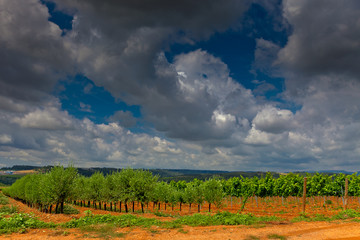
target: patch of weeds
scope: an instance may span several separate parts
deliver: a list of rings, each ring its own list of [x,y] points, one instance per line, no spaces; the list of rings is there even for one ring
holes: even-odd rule
[[[332,201],[328,199],[328,200],[325,201],[326,206],[327,205],[330,205],[334,203]]]
[[[116,228],[114,225],[105,223],[107,224],[103,224],[89,225],[80,227],[80,229],[82,232],[86,232],[86,234],[84,234],[84,237],[95,238],[107,239],[118,238],[124,238],[126,235],[126,233],[120,233],[116,232]]]
[[[103,215],[95,215],[90,212],[87,216],[72,220],[61,225],[64,227],[70,228],[74,228],[91,225],[97,224],[110,223],[117,227],[135,227],[133,226],[139,227],[143,227],[148,228],[152,226],[157,226],[161,225],[162,222],[158,220],[151,218],[146,218],[133,215],[129,214],[130,215],[126,215],[114,216],[109,214]]]
[[[203,226],[226,225],[251,225],[261,223],[271,222],[276,221],[283,220],[275,216],[267,216],[257,217],[252,214],[243,214],[235,213],[237,214],[226,212],[221,212],[214,215],[208,214],[196,214],[188,216],[182,216],[171,222],[180,225],[199,226]]]
[[[294,218],[290,221],[295,222],[300,222],[302,221],[307,222],[324,221],[330,221],[331,219],[322,214],[316,214],[315,216],[311,216],[311,217],[305,213],[302,213],[297,217]]]
[[[260,238],[253,235],[250,235],[248,236],[243,240],[260,240]]]
[[[267,237],[270,239],[276,239],[285,240],[288,239],[284,236],[276,234],[269,234]]]
[[[150,228],[149,231],[150,232],[153,234],[155,234],[159,233],[159,230],[153,229]]]
[[[328,217],[322,214],[316,214],[313,218],[312,216],[312,221],[329,221],[332,220]]]
[[[49,228],[57,226],[53,223],[46,223],[39,220],[31,215],[22,213],[16,213],[14,214],[13,214],[8,217],[1,217],[0,220],[0,234],[18,232],[24,232],[28,229],[43,228]]]
[[[305,213],[300,213],[299,216],[292,219],[291,222],[299,222],[303,221],[307,222],[311,221],[311,219],[309,215]]]
[[[79,210],[78,210],[70,205],[64,205],[63,214],[69,215],[78,214],[80,213]],[[60,209],[59,207],[57,213],[60,213]]]
[[[353,218],[360,217],[360,213],[352,209],[346,209],[348,210],[344,210],[331,217],[332,220],[343,220]]]
[[[153,215],[160,217],[168,217],[172,215],[165,213],[157,211],[152,213],[155,214]]]
[[[257,223],[250,226],[253,228],[257,228],[255,229],[262,228],[266,227],[266,224],[262,223]]]
[[[50,234],[50,236],[66,236],[70,235],[70,232],[62,230],[58,230],[58,231],[53,232],[55,233]]]
[[[9,204],[9,200],[8,199],[4,194],[0,193],[0,205],[5,205]]]
[[[185,230],[182,228],[181,228],[177,231],[180,233],[186,234],[190,231]]]
[[[7,214],[12,214],[18,212],[18,210],[16,206],[10,205],[12,206],[4,206],[0,207],[0,213]]]

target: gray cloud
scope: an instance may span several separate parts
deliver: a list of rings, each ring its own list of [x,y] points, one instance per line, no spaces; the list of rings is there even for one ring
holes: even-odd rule
[[[40,101],[44,99],[52,89],[59,77],[63,76],[63,71],[67,72],[71,72],[71,58],[68,52],[69,45],[61,38],[62,31],[54,24],[48,21],[49,16],[47,8],[38,1],[32,0],[28,1],[1,1],[0,6],[0,42],[1,46],[0,51],[0,94],[4,97],[12,99],[27,101]]]
[[[293,32],[289,39],[287,45],[279,52],[279,62],[298,74],[302,74],[306,76],[320,74],[346,74],[359,77],[360,70],[357,63],[360,62],[360,47],[359,43],[360,33],[360,5],[359,1],[353,0],[340,1],[332,0],[305,1],[287,0],[284,5],[284,13],[286,18],[293,27]]]
[[[117,111],[113,116],[109,117],[109,121],[116,122],[120,124],[121,126],[129,128],[130,127],[134,127],[136,124],[136,119],[131,112],[127,111]]]
[[[176,55],[170,60],[166,58],[164,52],[170,44],[177,42],[192,44],[199,40],[205,40],[215,33],[239,26],[241,17],[250,4],[239,1],[181,1],[104,1],[55,1],[60,9],[74,14],[73,29],[63,36],[57,25],[48,21],[49,15],[47,8],[38,1],[18,1],[0,2],[0,30],[0,159],[2,164],[51,164],[73,160],[80,166],[146,167],[261,170],[321,169],[326,167],[352,170],[358,166],[360,110],[357,105],[360,100],[359,70],[356,65],[359,61],[359,7],[356,1],[283,1],[284,15],[278,17],[280,1],[255,1],[269,11],[276,30],[281,31],[292,28],[287,45],[281,48],[279,44],[257,38],[253,70],[273,76],[285,77],[284,100],[297,104],[298,108],[290,110],[280,108],[281,104],[253,97],[271,90],[275,86],[257,81],[258,88],[254,90],[247,89],[231,77],[230,69],[222,60],[201,49]],[[62,110],[58,99],[50,96],[55,83],[66,75],[74,73],[74,69],[130,105],[140,105],[145,120],[153,124],[152,134],[134,133],[124,128],[134,126],[136,119],[128,112],[119,111],[108,119],[108,123],[97,124],[86,118],[79,120]],[[83,92],[91,95],[93,85],[84,86]],[[90,106],[79,103],[83,111],[91,111]]]

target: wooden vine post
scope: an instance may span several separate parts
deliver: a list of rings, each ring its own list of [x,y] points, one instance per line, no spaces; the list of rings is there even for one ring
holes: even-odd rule
[[[303,199],[302,212],[305,213],[306,199],[306,191],[307,181],[307,177],[304,177],[303,193]]]
[[[345,188],[344,203],[344,207],[345,211],[347,209],[348,201],[348,178],[345,178]]]

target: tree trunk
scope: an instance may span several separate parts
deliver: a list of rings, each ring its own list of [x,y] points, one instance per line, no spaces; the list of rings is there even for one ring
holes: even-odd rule
[[[106,203],[104,203],[104,210],[106,211],[107,210],[106,207]]]
[[[119,212],[123,211],[122,210],[122,202],[120,200],[119,205]]]
[[[158,212],[160,210],[161,204],[159,201],[158,206]]]
[[[102,207],[102,203],[103,202],[99,201],[99,208],[101,211]]]
[[[128,209],[127,202],[124,203],[125,207],[125,212],[128,213]]]
[[[144,206],[142,202],[141,201],[141,205],[142,213],[144,213]]]
[[[60,213],[63,214],[64,207],[64,203],[62,200],[60,207]]]
[[[135,201],[133,201],[132,204],[132,212],[134,212],[135,206]]]
[[[211,212],[211,203],[209,203],[209,212]]]
[[[191,211],[191,203],[189,203],[189,214]]]
[[[180,202],[180,209],[179,209],[181,213],[182,202]]]
[[[50,206],[49,212],[51,215],[52,211],[52,203]]]
[[[110,202],[110,210],[111,212],[113,207],[112,206],[112,202]]]
[[[198,212],[200,212],[200,204],[198,204]]]
[[[56,215],[58,212],[58,207],[59,203],[56,203],[55,212]]]

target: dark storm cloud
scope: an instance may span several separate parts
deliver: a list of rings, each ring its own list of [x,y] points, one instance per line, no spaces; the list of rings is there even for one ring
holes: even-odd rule
[[[346,74],[360,78],[360,70],[359,66],[360,58],[360,46],[359,42],[360,36],[360,2],[356,0],[337,1],[335,0],[322,0],[314,1],[310,0],[300,1],[290,1],[285,1],[284,8],[285,16],[289,22],[293,27],[293,32],[289,39],[285,48],[280,51],[279,56],[279,61],[289,69],[296,71],[297,74],[311,75],[322,74]]]
[[[186,56],[186,54],[179,56],[175,62],[169,62],[162,51],[170,44],[176,42],[191,43],[197,40],[206,39],[215,32],[223,31],[240,25],[242,15],[249,5],[249,1],[207,1],[76,1],[57,1],[58,6],[75,13],[72,32],[68,35],[78,46],[77,59],[82,72],[99,86],[104,86],[114,96],[122,99],[129,104],[141,105],[145,118],[153,124],[157,130],[164,132],[170,137],[192,140],[202,140],[210,138],[221,139],[226,138],[231,134],[230,125],[226,123],[228,117],[225,112],[224,123],[219,123],[216,127],[214,110],[222,111],[223,100],[232,90],[237,89],[239,85],[229,90],[229,86],[221,93],[214,92],[208,85],[215,89],[228,82],[229,74],[227,66],[204,51],[197,51]],[[179,59],[190,62],[192,58],[201,63],[196,65],[199,69],[190,69],[191,64],[187,64],[186,69],[178,69]],[[186,80],[186,90],[182,89],[178,75],[179,71],[192,74]],[[215,71],[219,71],[221,75],[213,75],[214,67],[218,67]],[[213,74],[212,78],[207,79],[202,77]],[[246,99],[251,99],[252,95],[246,94]],[[198,82],[201,86],[195,86]]]
[[[2,1],[0,4],[0,67],[0,93],[3,97],[8,98],[8,101],[16,100],[34,101],[38,102],[46,97],[53,87],[59,77],[63,76],[64,72],[70,72],[71,68],[71,59],[66,44],[61,37],[61,30],[54,24],[48,21],[49,14],[46,7],[42,5],[37,1]]]
[[[102,1],[93,0],[89,1],[84,0],[78,1],[73,1],[56,1],[59,6],[62,6],[69,10],[74,9],[78,16],[83,19],[90,25],[95,28],[100,28],[105,34],[118,37],[124,34],[124,30],[132,31],[139,28],[177,28],[177,30],[185,31],[190,35],[184,37],[199,38],[207,37],[215,31],[223,31],[238,24],[238,20],[249,5],[250,1],[242,1],[228,0],[220,2],[215,0],[197,1],[188,0],[182,1],[173,1],[161,0],[149,1],[145,0],[123,1],[110,0]]]

